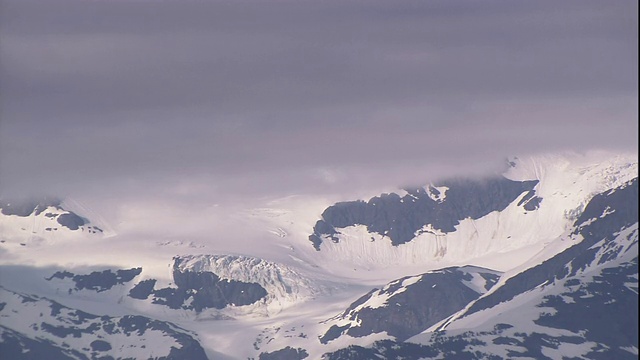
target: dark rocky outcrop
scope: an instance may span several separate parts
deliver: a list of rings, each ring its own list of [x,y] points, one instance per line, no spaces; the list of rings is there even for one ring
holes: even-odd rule
[[[252,304],[262,299],[267,295],[267,291],[259,284],[226,279],[222,279],[214,273],[208,271],[198,272],[180,269],[181,257],[174,258],[173,275],[175,287],[170,287],[155,289],[155,280],[149,279],[139,283],[130,291],[129,296],[138,299],[146,299],[151,296],[153,303],[167,306],[174,309],[194,310],[198,312],[208,308],[222,309],[228,306],[240,306]]]
[[[69,360],[78,358],[71,350],[63,348],[43,339],[35,338],[30,338],[20,333],[6,327],[0,325],[0,353],[3,358],[10,359],[33,360],[49,359],[54,360]]]
[[[3,359],[80,359],[99,358],[103,359],[132,358],[148,350],[154,357],[168,359],[184,359],[205,360],[207,357],[200,343],[186,331],[171,323],[136,315],[127,315],[119,317],[94,315],[80,310],[67,307],[48,299],[28,296],[13,292],[0,287],[3,296],[21,299],[21,301],[13,302],[9,308],[3,308],[0,312],[4,324],[0,326],[0,353]],[[23,322],[21,312],[32,312],[37,308],[40,313],[37,322],[28,325],[30,330],[35,332],[36,336],[29,336],[6,326],[7,323]],[[174,344],[166,354],[153,353],[148,339],[161,337]],[[75,341],[87,344],[87,348],[70,348],[66,340],[71,338]],[[115,347],[110,339],[112,335],[117,335],[117,341],[120,346]],[[148,338],[149,333],[155,333]]]
[[[140,282],[133,287],[130,291],[128,295],[135,299],[142,299],[140,300],[146,299],[153,293],[156,280],[154,279],[149,279]]]
[[[57,218],[57,222],[61,225],[66,227],[72,230],[77,230],[86,223],[84,219],[74,213],[69,212],[69,213],[60,214]]]
[[[285,348],[275,351],[267,353],[268,352],[264,352],[259,355],[259,360],[301,360],[305,359],[309,356],[306,350],[299,348],[295,349],[289,346],[285,347]]]
[[[46,228],[47,231],[54,231],[59,229],[53,225],[56,223],[71,230],[85,229],[85,225],[89,224],[88,220],[71,211],[66,210],[62,206],[62,201],[56,198],[44,198],[40,199],[0,199],[0,213],[4,215],[24,217],[41,215],[44,211],[51,208],[55,209],[45,213],[44,216],[49,220],[57,220],[51,224],[52,226]],[[91,233],[103,232],[104,231],[96,226],[87,226],[87,230]]]
[[[44,198],[40,199],[0,199],[0,212],[5,215],[13,215],[23,217],[29,216],[35,212],[35,215],[38,215],[49,207],[60,208],[61,200],[54,198]]]
[[[333,325],[320,339],[321,343],[326,343],[346,334],[353,337],[360,337],[372,334],[385,332],[399,340],[404,340],[425,330],[431,326],[462,309],[469,303],[491,288],[500,277],[500,273],[490,270],[473,267],[453,267],[412,277],[406,277],[390,283],[382,289],[375,289],[354,302],[339,318],[352,321],[346,325]],[[473,274],[485,280],[485,287],[481,289],[474,289],[470,284],[474,278]],[[385,305],[378,304],[380,298],[385,299]],[[403,284],[408,281],[408,285]]]
[[[490,312],[513,308],[508,305],[514,298],[524,295],[529,298],[522,313],[538,313],[530,320],[520,319],[516,310],[508,314],[513,318],[502,316],[499,323],[490,328],[491,320],[487,318],[486,323],[472,331],[464,332],[442,329],[422,338],[419,344],[390,340],[378,341],[369,347],[351,346],[324,355],[322,359],[397,359],[414,360],[426,358],[485,359],[520,358],[551,359],[561,357],[563,344],[584,352],[575,358],[598,359],[637,359],[639,329],[638,316],[638,182],[634,179],[621,187],[595,195],[575,223],[574,237],[582,237],[582,241],[536,266],[517,274],[492,292],[474,302],[460,317],[469,316],[481,311]],[[522,325],[522,321],[532,321],[531,326]]]
[[[544,283],[551,283],[555,280],[565,278],[569,275],[575,275],[577,271],[584,268],[595,260],[598,252],[615,238],[615,234],[622,229],[638,222],[638,183],[637,178],[625,186],[594,196],[574,225],[575,229],[574,234],[584,237],[582,241],[550,259],[511,278],[504,285],[489,296],[479,300],[468,310],[467,315],[512,299],[517,295]],[[613,259],[622,249],[613,250],[609,257]],[[600,241],[604,241],[603,246],[593,246]],[[609,212],[607,216],[602,215]]]
[[[142,272],[142,268],[132,268],[130,269],[122,269],[114,272],[111,270],[105,270],[100,272],[96,271],[86,275],[77,275],[67,271],[58,271],[45,280],[61,279],[70,278],[75,284],[75,291],[86,289],[101,292],[108,290],[117,285],[121,285],[132,280]]]
[[[479,180],[458,179],[446,181],[434,186],[423,188],[407,189],[408,194],[402,197],[394,193],[386,194],[364,201],[340,202],[326,209],[314,227],[313,234],[308,237],[318,251],[324,237],[338,243],[339,228],[357,225],[365,225],[368,230],[388,237],[395,246],[411,241],[425,225],[432,225],[434,229],[444,232],[453,232],[460,221],[467,218],[478,219],[494,211],[502,211],[523,193],[527,192],[526,199],[519,203],[528,210],[535,210],[542,200],[535,196],[534,188],[539,181],[513,181],[502,177]],[[448,188],[444,194],[439,193],[443,186]]]

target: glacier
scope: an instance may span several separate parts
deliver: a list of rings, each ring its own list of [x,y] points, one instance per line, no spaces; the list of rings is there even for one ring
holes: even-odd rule
[[[584,155],[567,153],[511,157],[504,173],[482,179],[435,179],[419,188],[393,189],[368,199],[328,199],[298,196],[267,200],[255,206],[236,206],[226,217],[202,223],[168,221],[175,213],[154,211],[153,232],[134,231],[130,223],[116,225],[71,199],[23,202],[0,200],[0,318],[2,322],[0,349],[23,359],[47,349],[65,359],[103,355],[115,358],[166,357],[173,353],[174,358],[344,359],[446,357],[488,358],[637,357],[637,318],[630,307],[637,309],[637,155],[596,152]],[[148,330],[107,331],[132,319]],[[589,314],[614,314],[590,319]]]

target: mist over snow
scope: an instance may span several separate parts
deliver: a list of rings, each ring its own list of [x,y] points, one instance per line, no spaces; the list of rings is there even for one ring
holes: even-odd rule
[[[381,192],[453,176],[480,176],[502,172],[506,156],[568,151],[583,152],[600,149],[616,152],[637,151],[637,1],[508,2],[438,1],[367,2],[213,1],[93,1],[1,0],[0,23],[0,197],[54,196],[73,200],[97,212],[116,228],[156,231],[174,220],[194,234],[233,223],[233,214],[295,195],[321,207],[339,200],[366,199]]]
[[[0,353],[10,358],[334,359],[509,358],[585,358],[638,359],[638,2],[634,0],[482,0],[142,0],[0,0]]]

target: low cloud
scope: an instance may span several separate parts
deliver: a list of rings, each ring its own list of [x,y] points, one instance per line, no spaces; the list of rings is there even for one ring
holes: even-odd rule
[[[182,202],[246,199],[295,194],[364,194],[374,189],[420,183],[452,175],[496,172],[506,155],[563,150],[582,151],[595,148],[635,151],[638,145],[637,104],[637,2],[541,1],[533,3],[454,1],[350,2],[104,1],[86,1],[2,0],[0,24],[0,187],[1,195],[50,194],[88,198],[95,196],[114,199],[162,197]]]

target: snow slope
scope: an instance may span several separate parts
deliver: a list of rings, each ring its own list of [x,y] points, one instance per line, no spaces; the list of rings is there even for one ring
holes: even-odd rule
[[[96,357],[129,358],[152,358],[165,357],[197,359],[207,359],[204,351],[197,341],[188,333],[172,324],[158,321],[139,316],[108,317],[91,314],[79,310],[66,307],[50,300],[33,295],[27,295],[0,288],[0,317],[1,321],[0,332],[1,341],[0,348],[3,356],[18,358],[92,358]],[[38,346],[31,345],[25,339],[39,342]]]
[[[483,358],[492,359],[515,358],[553,359],[569,357],[595,359],[637,359],[638,338],[638,183],[637,178],[621,186],[594,196],[574,224],[573,233],[577,238],[572,246],[543,261],[523,264],[524,270],[503,275],[502,279],[487,292],[467,305],[463,310],[404,343],[392,341],[379,341],[368,347],[348,347],[326,355],[326,359],[368,359],[377,357],[398,359],[441,358]]]
[[[0,201],[0,243],[8,247],[14,247],[18,246],[29,247],[44,245],[51,245],[61,242],[86,241],[88,239],[99,239],[107,235],[102,228],[77,214],[64,208],[59,200],[46,200],[39,202],[33,202],[19,203],[15,201]]]
[[[637,177],[637,157],[633,155],[591,153],[531,156],[511,159],[512,165],[503,176],[514,181],[537,181],[531,194],[527,191],[518,194],[503,208],[477,218],[461,218],[452,230],[445,231],[429,223],[418,229],[409,241],[396,245],[386,236],[359,224],[338,228],[338,241],[323,241],[318,251],[308,239],[322,214],[335,201],[304,196],[260,200],[250,204],[237,204],[227,209],[207,209],[206,218],[177,219],[176,211],[154,211],[142,231],[130,222],[112,229],[81,206],[67,208],[64,203],[45,207],[40,213],[35,208],[25,216],[0,213],[0,285],[6,288],[1,297],[11,297],[13,293],[42,297],[50,309],[52,301],[80,311],[113,318],[139,316],[173,324],[195,334],[210,359],[226,359],[267,357],[289,346],[284,352],[313,359],[351,345],[369,346],[376,341],[395,338],[393,330],[354,335],[344,334],[324,343],[319,340],[335,325],[356,328],[363,323],[357,315],[364,309],[380,311],[390,309],[391,299],[401,299],[437,269],[460,267],[471,276],[455,280],[480,299],[487,298],[510,278],[548,260],[584,239],[573,227],[593,197]],[[157,301],[168,301],[180,286],[175,277],[176,264],[179,271],[204,281],[238,282],[233,291],[246,289],[243,284],[255,284],[266,290],[266,296],[248,305],[193,309],[188,298],[174,309]],[[484,321],[485,310],[464,316],[469,308],[465,305],[457,317],[448,319],[447,331],[462,333],[473,327],[479,327],[491,337],[497,324]],[[131,279],[109,287],[81,288],[76,280],[109,270],[113,274],[130,269],[142,269]],[[437,205],[454,199],[455,189],[435,181],[423,188],[425,195]],[[15,316],[5,332],[25,343],[39,335],[24,329]],[[488,293],[476,267],[492,269],[494,274],[505,273]],[[151,291],[164,290],[167,297],[161,298],[152,293],[135,298],[130,295],[133,288],[146,281],[153,284]],[[56,221],[61,215],[72,213],[82,219],[83,224],[72,230]],[[398,198],[411,198],[411,191],[397,190]],[[66,271],[74,275],[47,279],[56,273]],[[198,289],[188,288],[183,293],[192,298]],[[366,305],[350,307],[367,295]],[[439,319],[431,330],[446,323],[446,319]],[[610,209],[597,214],[607,218]],[[445,287],[434,283],[433,291]],[[637,252],[637,246],[623,253]]]

